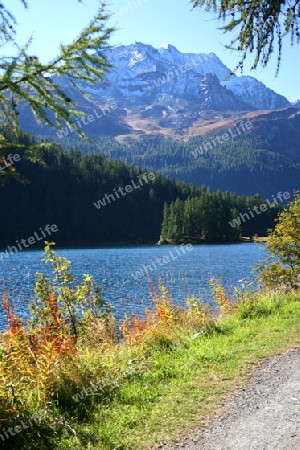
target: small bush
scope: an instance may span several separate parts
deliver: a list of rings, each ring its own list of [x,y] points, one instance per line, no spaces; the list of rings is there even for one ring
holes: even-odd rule
[[[170,294],[166,288],[159,281],[159,295],[151,283],[151,289],[155,308],[153,312],[146,310],[144,318],[137,317],[127,318],[122,323],[121,329],[126,343],[132,345],[140,344],[145,346],[149,349],[158,351],[165,350],[173,350],[181,341],[181,335],[189,333],[205,333],[212,330],[216,327],[216,320],[213,318],[209,307],[204,304],[194,296],[186,301],[186,308],[174,304]]]
[[[274,231],[270,231],[266,249],[269,253],[269,257],[257,267],[260,280],[266,288],[273,289],[280,289],[281,291],[288,292],[292,290],[299,291],[300,287],[300,193],[295,191],[295,199],[279,214]]]
[[[257,295],[249,295],[244,298],[239,304],[237,308],[237,317],[243,319],[258,317],[267,317],[277,311],[280,307],[280,302],[275,294],[266,294],[262,297],[257,298]]]

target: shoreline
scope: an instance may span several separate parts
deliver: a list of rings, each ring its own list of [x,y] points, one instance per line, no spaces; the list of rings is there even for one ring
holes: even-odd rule
[[[75,242],[60,244],[56,244],[54,248],[58,250],[75,249],[93,249],[115,247],[136,247],[157,246],[155,245],[164,246],[174,246],[182,244],[186,244],[190,243],[194,245],[227,245],[249,243],[267,242],[268,237],[264,237],[253,239],[249,237],[243,237],[239,240],[231,241],[216,241],[212,242],[188,240],[183,240],[171,242],[148,241],[138,242],[124,242],[120,241],[116,242],[98,243],[93,243],[89,244],[85,243],[73,243]],[[40,250],[44,250],[44,246],[38,245],[34,247],[29,249],[23,249],[22,252],[28,252]],[[0,252],[6,250],[0,247]],[[12,254],[18,253],[17,251]]]
[[[188,240],[184,240],[168,242],[164,241],[163,242],[157,241],[129,242],[127,241],[109,242],[98,244],[100,243],[81,243],[67,242],[64,244],[56,244],[54,249],[61,250],[91,249],[114,247],[146,247],[159,245],[160,246],[174,246],[182,244],[205,245],[222,245],[243,244],[265,242],[269,241],[267,237],[263,237],[252,239],[244,235],[241,239],[233,241],[218,241],[210,242],[202,240],[193,240],[195,239]],[[44,249],[44,246],[38,245],[27,249],[23,249],[22,252],[30,252]],[[6,249],[0,246],[0,253]],[[13,254],[20,253],[18,252],[14,252]]]

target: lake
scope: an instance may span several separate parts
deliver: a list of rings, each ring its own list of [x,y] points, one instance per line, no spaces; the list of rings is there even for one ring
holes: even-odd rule
[[[220,280],[226,287],[229,293],[233,292],[234,286],[241,286],[238,280],[245,279],[249,282],[255,278],[251,272],[254,264],[264,258],[266,254],[262,245],[252,243],[236,244],[211,245],[185,246],[153,246],[117,247],[74,249],[57,249],[57,254],[64,256],[72,261],[73,272],[80,281],[82,274],[91,274],[102,289],[103,298],[114,306],[116,315],[119,319],[123,314],[140,313],[147,307],[151,307],[151,298],[148,278],[157,284],[158,276],[170,291],[175,302],[181,303],[193,294],[200,297],[206,302],[211,302],[209,279],[214,277]],[[21,315],[26,319],[28,298],[33,295],[34,276],[35,272],[43,272],[50,276],[51,272],[49,265],[41,261],[44,252],[40,250],[34,251],[21,251],[11,255],[6,259],[0,261],[0,279],[3,287],[13,298]],[[2,308],[0,308],[0,328],[3,329],[4,319]]]

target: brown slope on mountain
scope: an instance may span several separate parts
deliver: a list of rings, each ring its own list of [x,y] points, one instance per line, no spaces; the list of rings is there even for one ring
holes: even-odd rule
[[[249,133],[254,133],[259,136],[268,141],[270,145],[270,150],[280,153],[296,162],[300,162],[300,111],[295,108],[286,108],[273,111],[254,111],[241,115],[224,119],[207,124],[203,124],[201,121],[195,122],[189,131],[189,135],[208,137],[212,138],[215,136],[225,134],[230,128],[233,132],[237,127],[242,130],[242,122],[246,123],[251,121],[251,128]]]
[[[258,136],[269,142],[271,150],[282,154],[296,162],[300,162],[300,111],[295,108],[287,108],[273,111],[253,111],[245,113],[238,113],[235,111],[227,111],[222,114],[218,111],[207,111],[197,114],[193,112],[188,113],[166,114],[164,120],[160,117],[143,117],[139,114],[127,111],[126,123],[131,130],[131,136],[152,135],[159,134],[176,139],[187,139],[191,137],[200,136],[207,138],[213,138],[217,136],[222,136],[230,130],[237,135],[235,131],[238,127],[241,137],[243,133],[254,133]],[[115,137],[120,141],[127,135],[123,134]]]

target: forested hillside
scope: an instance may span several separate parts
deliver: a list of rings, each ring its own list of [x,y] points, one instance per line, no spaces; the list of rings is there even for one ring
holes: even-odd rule
[[[110,160],[101,154],[81,154],[79,150],[62,151],[58,145],[53,144],[48,148],[39,150],[36,156],[45,164],[35,163],[29,160],[17,150],[9,149],[11,154],[20,154],[20,160],[14,166],[27,182],[23,183],[13,178],[0,188],[0,198],[3,209],[1,220],[0,244],[3,248],[14,245],[16,240],[25,239],[37,232],[48,224],[57,224],[58,230],[52,238],[60,245],[92,245],[114,243],[137,243],[158,242],[161,230],[164,205],[197,197],[202,201],[208,202],[209,208],[199,210],[198,220],[209,230],[204,239],[208,241],[217,241],[224,238],[229,240],[240,235],[265,234],[268,227],[272,227],[277,208],[272,208],[255,219],[247,221],[237,228],[228,228],[228,220],[235,218],[239,210],[243,212],[251,205],[263,203],[259,195],[254,198],[239,197],[231,193],[220,193],[212,194],[208,188],[185,184],[181,181],[170,179],[157,173],[150,175],[150,171],[131,167],[118,160]],[[18,141],[29,145],[34,142],[33,136],[21,134]],[[213,224],[218,221],[218,234],[213,232]],[[226,211],[225,216],[219,217],[219,211]],[[181,237],[182,232],[179,228],[179,233],[177,237]],[[193,221],[195,217],[187,219]]]
[[[209,187],[214,191],[218,189],[232,191],[241,195],[254,195],[258,193],[264,197],[268,197],[280,191],[292,191],[299,188],[299,178],[300,164],[297,160],[282,152],[276,151],[267,139],[252,134],[220,143],[215,139],[190,138],[187,142],[177,140],[167,139],[161,136],[144,137],[138,140],[126,138],[125,143],[120,143],[113,139],[103,138],[92,144],[85,141],[79,141],[66,138],[62,141],[63,148],[77,147],[83,152],[103,153],[109,158],[119,159],[128,164],[147,169],[148,170],[158,170],[161,174],[180,179],[187,183],[193,183],[198,186],[205,185]]]

